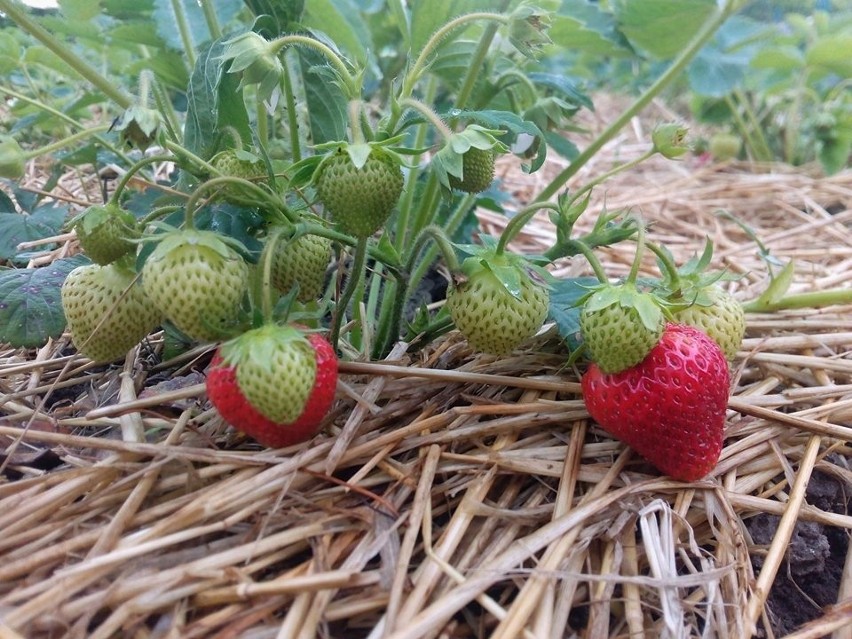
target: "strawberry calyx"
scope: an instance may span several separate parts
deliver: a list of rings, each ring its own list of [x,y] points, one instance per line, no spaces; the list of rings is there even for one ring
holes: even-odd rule
[[[247,254],[247,250],[243,244],[234,238],[213,231],[189,228],[174,230],[149,238],[158,242],[157,251],[162,256],[184,247],[189,246],[208,249],[223,259],[230,260],[235,258],[234,252],[243,255]]]
[[[583,306],[580,313],[580,329],[587,354],[606,373],[615,373],[639,363],[658,342],[663,333],[667,318],[667,312],[661,299],[653,293],[640,291],[634,282],[628,281],[617,284],[606,283],[595,286],[576,303]]]
[[[493,237],[482,236],[483,245],[456,245],[460,250],[470,255],[462,261],[459,272],[453,274],[454,280],[458,281],[472,278],[486,272],[491,273],[502,288],[516,299],[521,299],[523,286],[522,282],[526,279],[532,279],[533,283],[549,289],[552,277],[547,270],[535,264],[536,256],[525,256],[499,250]]]
[[[288,423],[297,419],[302,413],[313,389],[316,376],[317,364],[313,347],[302,332],[293,327],[274,324],[266,324],[223,343],[219,351],[222,361],[235,369],[237,383],[241,391],[252,406],[265,417],[277,423]],[[279,378],[282,370],[289,372],[286,384]]]
[[[508,152],[509,148],[495,137],[505,134],[503,130],[489,129],[471,123],[462,131],[450,134],[441,148],[432,159],[431,166],[443,188],[448,192],[454,188],[470,193],[477,193],[486,190],[493,180],[495,155]]]

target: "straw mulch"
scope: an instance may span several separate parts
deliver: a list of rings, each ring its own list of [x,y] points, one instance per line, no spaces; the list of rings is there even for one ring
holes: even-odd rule
[[[735,363],[725,449],[715,473],[688,485],[663,477],[588,420],[574,371],[550,326],[528,347],[505,359],[474,354],[455,333],[412,356],[401,346],[384,362],[344,362],[336,407],[325,430],[309,444],[277,452],[261,449],[225,426],[205,401],[201,375],[210,355],[203,348],[169,363],[157,360],[162,338],[156,334],[118,366],[92,366],[59,340],[34,353],[0,349],[0,442],[5,449],[0,503],[0,637],[217,637],[268,638],[355,637],[406,639],[449,637],[527,638],[688,637],[852,637],[852,554],[833,558],[842,571],[836,601],[805,604],[808,622],[790,635],[773,585],[797,575],[789,552],[807,529],[846,536],[852,516],[819,500],[813,486],[834,487],[836,500],[846,505],[852,482],[852,358],[852,307],[833,307],[750,316],[747,337]],[[651,223],[650,237],[667,245],[681,261],[700,249],[707,234],[716,242],[716,264],[743,276],[728,286],[742,301],[756,297],[768,283],[756,246],[728,212],[752,229],[777,259],[797,261],[794,292],[846,287],[852,274],[852,172],[826,178],[809,169],[689,161],[651,162],[597,191],[591,208],[631,208]],[[638,121],[578,176],[577,183],[647,149],[647,129]],[[504,184],[521,200],[562,166],[554,159],[539,176],[522,176],[511,163],[502,165]],[[517,239],[516,248],[535,252],[546,247],[554,232],[544,215]],[[630,244],[600,252],[613,278],[626,273],[633,254]],[[589,273],[582,260],[567,260],[554,269],[561,276]],[[484,230],[498,233],[505,220],[482,211]],[[822,581],[830,577],[823,545],[814,543],[814,559],[822,552]]]

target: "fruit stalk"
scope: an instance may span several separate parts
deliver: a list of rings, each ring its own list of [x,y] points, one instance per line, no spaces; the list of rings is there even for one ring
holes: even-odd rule
[[[779,300],[762,302],[755,300],[743,305],[744,311],[752,313],[765,313],[783,310],[789,310],[807,308],[816,308],[835,305],[852,304],[852,289],[833,289],[825,291],[818,291],[787,295]]]
[[[496,255],[501,255],[504,253],[506,246],[522,229],[539,210],[544,209],[550,209],[558,213],[560,209],[557,204],[550,202],[538,202],[529,205],[523,208],[510,219],[500,236],[495,251]]]
[[[354,257],[354,262],[350,274],[343,291],[336,304],[331,335],[331,342],[336,350],[338,347],[340,332],[345,314],[348,306],[354,295],[355,291],[360,285],[364,275],[366,263],[368,237],[359,237],[355,250]]]
[[[316,39],[306,36],[295,34],[289,34],[280,37],[270,42],[270,52],[276,53],[289,45],[303,46],[314,49],[323,55],[331,64],[344,82],[344,89],[349,99],[354,99],[360,97],[360,84],[349,71],[341,58],[329,47]]]

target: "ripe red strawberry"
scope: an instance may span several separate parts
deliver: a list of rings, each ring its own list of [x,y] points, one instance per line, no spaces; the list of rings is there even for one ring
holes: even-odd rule
[[[318,197],[333,219],[345,233],[359,237],[369,237],[382,227],[389,217],[401,194],[404,182],[402,171],[390,153],[379,147],[370,147],[366,145],[348,145],[332,153],[319,164],[314,178]]]
[[[497,355],[509,353],[537,332],[541,327],[547,315],[549,302],[549,291],[545,285],[535,280],[519,261],[507,255],[497,256],[493,255],[486,259],[481,256],[476,256],[466,259],[462,266],[466,278],[451,289],[447,298],[446,306],[457,328],[476,350]]]
[[[616,373],[629,368],[641,362],[658,342],[665,325],[665,318],[657,298],[651,294],[639,292],[633,283],[625,283],[617,285],[606,284],[597,288],[584,302],[580,315],[580,329],[589,357],[605,373]]]
[[[206,382],[208,397],[225,421],[266,446],[275,448],[292,445],[309,439],[316,433],[334,401],[337,378],[337,358],[331,345],[317,333],[306,336],[291,326],[265,325],[224,343],[217,351],[211,363]]]
[[[728,360],[733,360],[742,342],[746,327],[745,316],[742,306],[731,294],[715,285],[703,288],[693,304],[673,311],[672,316],[675,322],[692,326],[700,329],[717,342]]]
[[[315,300],[321,295],[325,279],[325,272],[331,258],[331,240],[317,235],[303,235],[291,241],[280,243],[272,257],[271,270],[272,283],[281,293],[286,293],[297,283],[299,284],[298,301],[305,302]]]
[[[109,264],[134,251],[136,247],[130,240],[140,237],[135,217],[129,212],[114,204],[108,204],[101,206],[93,206],[88,208],[72,222],[80,244],[87,256],[98,264],[104,265]]]
[[[193,339],[204,341],[214,341],[220,338],[237,315],[242,298],[247,289],[249,268],[237,251],[218,234],[210,231],[186,230],[166,234],[146,261],[142,271],[142,282],[145,291],[157,308],[180,330]]]
[[[680,480],[691,481],[703,477],[715,467],[722,449],[726,408],[729,394],[729,373],[727,361],[718,345],[700,330],[677,324],[668,324],[659,342],[641,363],[623,372],[607,375],[592,363],[582,378],[583,397],[592,418],[610,434],[627,444],[662,472]]]
[[[487,189],[494,179],[495,163],[495,156],[492,151],[471,147],[462,155],[462,177],[457,177],[448,173],[449,187],[469,193],[479,193]]]
[[[133,272],[115,264],[105,266],[90,264],[78,267],[69,273],[61,288],[62,305],[74,345],[80,353],[97,362],[109,362],[125,356],[129,350],[152,331],[163,318],[146,296],[141,286],[134,282],[135,276]]]

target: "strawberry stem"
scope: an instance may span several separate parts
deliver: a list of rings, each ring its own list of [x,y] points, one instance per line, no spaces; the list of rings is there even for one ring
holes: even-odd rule
[[[367,237],[359,237],[354,254],[354,262],[350,274],[343,291],[337,301],[335,308],[331,337],[332,343],[337,350],[340,334],[344,317],[349,304],[352,299],[356,289],[360,286],[361,281],[364,277],[367,253]]]
[[[757,313],[808,308],[818,308],[827,306],[848,304],[852,303],[852,289],[831,289],[833,290],[811,292],[788,295],[778,300],[760,302],[756,300],[743,304],[743,308],[746,312]]]
[[[111,125],[106,124],[79,131],[53,143],[25,152],[25,159],[28,160],[54,152],[79,141],[100,133],[106,132],[110,129]]]
[[[670,286],[675,295],[679,294],[682,288],[681,283],[681,276],[675,263],[673,262],[670,254],[659,246],[651,242],[646,242],[646,247],[658,258],[658,262],[664,276],[664,280],[670,283]]]
[[[168,155],[151,155],[143,158],[130,167],[126,173],[122,176],[115,189],[109,201],[110,204],[119,205],[121,195],[125,187],[138,171],[148,165],[160,162],[169,162],[175,160],[174,156]]]
[[[280,244],[285,233],[292,229],[280,229],[274,233],[267,241],[263,251],[261,263],[260,300],[261,311],[264,324],[273,322],[273,299],[272,268],[275,254]]]
[[[569,201],[568,206],[572,204],[595,187],[621,172],[631,169],[658,153],[657,148],[651,148],[640,156],[632,160],[619,165],[608,171],[585,185],[572,196]]]
[[[281,213],[289,222],[296,223],[299,217],[291,211],[283,202],[249,180],[232,176],[220,176],[208,180],[202,184],[191,194],[186,203],[185,220],[186,228],[194,228],[194,214],[203,193],[225,185],[237,185],[242,189],[246,189],[263,201],[274,211]]]
[[[401,99],[399,103],[401,107],[407,107],[415,110],[425,117],[440,134],[444,140],[448,140],[452,136],[453,132],[444,122],[432,109],[422,102],[416,99],[409,97]]]
[[[645,227],[641,220],[637,220],[637,244],[633,262],[631,266],[631,269],[624,283],[635,284],[637,279],[645,246]]]
[[[470,22],[479,21],[491,21],[505,24],[509,21],[508,17],[501,14],[485,12],[475,12],[460,16],[448,22],[435,32],[425,44],[404,80],[400,95],[406,97],[411,95],[415,84],[428,66],[428,58],[442,41],[446,37],[454,30]],[[473,68],[480,69],[478,66]]]
[[[589,263],[595,275],[601,284],[605,284],[609,283],[609,279],[600,262],[592,250],[582,240],[569,240],[567,243],[570,248],[583,255]]]
[[[294,34],[289,34],[278,38],[270,43],[270,50],[273,54],[289,45],[299,45],[314,49],[323,55],[330,63],[343,81],[345,91],[348,99],[354,99],[360,96],[360,84],[349,71],[343,61],[334,50],[321,42],[311,37]]]
[[[556,203],[550,202],[536,202],[525,207],[509,220],[504,230],[501,234],[494,254],[498,256],[503,254],[507,245],[521,230],[532,218],[540,209],[549,209],[559,213],[560,209]]]

